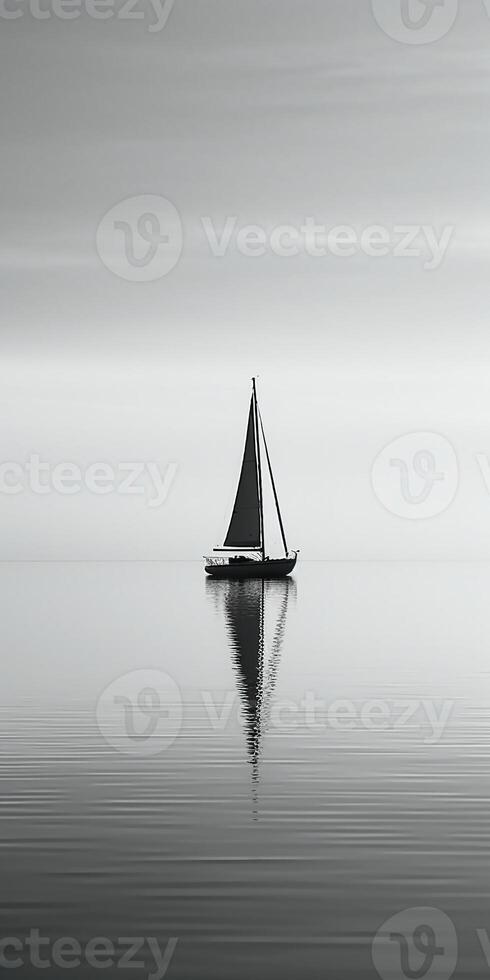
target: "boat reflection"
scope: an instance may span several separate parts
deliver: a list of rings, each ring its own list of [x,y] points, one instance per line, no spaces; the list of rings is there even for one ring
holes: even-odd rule
[[[287,619],[288,603],[296,598],[296,584],[293,578],[266,580],[222,581],[211,579],[206,580],[206,591],[213,601],[217,610],[223,614],[242,707],[248,753],[254,782],[258,781],[262,739],[267,728],[267,723],[278,672]]]

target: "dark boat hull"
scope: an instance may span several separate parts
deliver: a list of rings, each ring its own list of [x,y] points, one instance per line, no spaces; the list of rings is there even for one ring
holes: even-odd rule
[[[293,570],[296,564],[297,557],[296,554],[293,558],[273,559],[266,561],[250,561],[241,563],[208,565],[204,566],[207,574],[215,578],[224,579],[265,579],[282,578],[288,576]]]

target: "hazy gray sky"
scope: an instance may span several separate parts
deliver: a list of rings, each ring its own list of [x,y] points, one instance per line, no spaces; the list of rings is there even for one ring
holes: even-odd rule
[[[1,439],[3,460],[23,461],[33,452],[55,464],[151,460],[178,468],[166,505],[151,509],[141,496],[0,494],[1,557],[197,557],[219,542],[226,529],[244,436],[250,375],[259,372],[265,422],[291,544],[307,557],[490,557],[490,498],[475,454],[490,454],[489,210],[490,86],[488,59],[490,20],[484,3],[461,2],[456,22],[445,36],[430,44],[403,44],[382,32],[368,0],[204,0],[176,0],[164,30],[151,33],[156,12],[140,3],[141,20],[96,20],[84,9],[77,20],[36,19],[25,0],[7,0],[8,11],[22,10],[22,18],[0,20],[2,139],[1,168]],[[324,226],[351,225],[359,236],[369,226],[427,225],[439,236],[451,226],[451,242],[438,269],[423,268],[430,256],[396,257],[277,256],[245,257],[233,242],[224,258],[213,256],[203,230],[203,216],[221,231],[229,215],[241,226],[258,225],[268,233],[279,225],[301,226],[309,215]],[[443,433],[456,449],[460,470],[460,489],[448,509],[429,520],[406,520],[386,511],[370,486],[371,463],[386,444],[407,432]],[[130,282],[108,271],[96,251],[96,231],[105,213],[120,201],[142,195],[159,195],[171,201],[181,215],[184,242],[181,260],[169,274],[152,282]]]

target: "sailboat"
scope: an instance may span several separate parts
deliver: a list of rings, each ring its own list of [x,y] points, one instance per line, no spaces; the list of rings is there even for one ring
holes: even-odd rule
[[[282,578],[290,574],[296,565],[298,551],[288,551],[283,523],[260,411],[258,406],[255,377],[252,381],[252,393],[249,411],[243,461],[232,516],[223,547],[214,549],[214,552],[233,552],[232,557],[206,557],[205,572],[215,578],[250,579]],[[263,490],[261,457],[261,436],[264,447],[284,550],[284,558],[270,558],[266,553],[264,526]]]

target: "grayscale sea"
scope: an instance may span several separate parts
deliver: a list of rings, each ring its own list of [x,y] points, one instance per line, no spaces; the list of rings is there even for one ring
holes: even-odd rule
[[[28,980],[43,974],[25,943],[35,930],[43,941],[37,953],[47,977],[120,977],[137,980],[162,977],[153,954],[158,944],[169,980],[316,980],[350,978],[481,977],[490,972],[485,958],[490,930],[490,564],[299,562],[293,579],[262,584],[208,581],[200,563],[13,563],[0,565],[3,651],[0,732],[1,935],[16,942],[3,948],[7,975]]]

